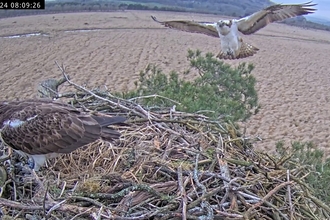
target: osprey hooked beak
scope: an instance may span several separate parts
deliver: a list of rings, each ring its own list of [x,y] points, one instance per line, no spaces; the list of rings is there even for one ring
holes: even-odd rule
[[[232,24],[232,20],[227,21],[229,20],[222,21],[224,20],[221,20],[217,22],[217,25],[221,28],[225,26],[228,26],[230,28]]]

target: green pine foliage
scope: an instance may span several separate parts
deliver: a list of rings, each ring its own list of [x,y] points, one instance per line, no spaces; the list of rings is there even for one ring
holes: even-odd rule
[[[325,159],[324,154],[322,150],[315,148],[317,147],[310,142],[303,143],[301,142],[293,142],[290,148],[284,146],[284,142],[278,142],[276,146],[277,153],[283,158],[287,158],[286,162],[283,164],[285,168],[289,169],[295,172],[302,172],[306,173],[305,178],[301,180],[306,183],[313,191],[312,192],[315,196],[324,202],[328,205],[330,205],[330,159]]]
[[[190,63],[191,69],[197,70],[200,76],[191,81],[187,81],[179,78],[179,73],[173,72],[166,74],[155,66],[149,65],[145,70],[141,71],[139,80],[135,82],[136,90],[123,94],[123,97],[127,99],[133,99],[150,108],[170,108],[176,105],[176,110],[194,113],[201,113],[212,118],[216,118],[234,121],[243,120],[247,118],[258,109],[258,99],[255,87],[256,80],[251,74],[254,67],[252,64],[241,63],[236,69],[217,59],[210,53],[202,56],[200,51],[193,51],[189,50],[187,58]],[[190,70],[183,74],[191,74]]]

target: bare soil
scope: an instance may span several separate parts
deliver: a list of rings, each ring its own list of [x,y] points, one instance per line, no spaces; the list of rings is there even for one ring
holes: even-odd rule
[[[68,73],[74,82],[90,87],[105,86],[112,91],[125,91],[135,88],[134,83],[138,78],[140,70],[144,69],[149,63],[155,63],[166,72],[173,70],[182,72],[189,67],[186,57],[188,49],[199,49],[204,52],[211,52],[217,55],[219,48],[219,39],[199,34],[192,34],[164,28],[151,20],[150,15],[155,15],[159,20],[172,19],[185,19],[203,21],[217,21],[219,17],[212,15],[142,11],[126,11],[122,12],[96,13],[81,13],[29,16],[4,19],[0,19],[0,99],[21,99],[35,97],[38,82],[53,77],[58,78],[62,76],[53,61],[66,65]],[[261,108],[258,114],[251,117],[245,124],[247,131],[247,135],[259,135],[264,141],[257,142],[256,146],[266,150],[274,150],[276,141],[283,140],[288,144],[292,141],[313,141],[319,148],[330,149],[329,131],[330,127],[330,64],[329,60],[330,52],[330,32],[293,27],[281,24],[271,24],[254,35],[244,36],[244,40],[261,49],[255,56],[236,61],[225,61],[236,66],[240,62],[253,62],[256,68],[253,72],[258,81],[257,86]],[[9,36],[31,33],[43,33],[37,36],[10,38]],[[71,31],[77,29],[97,29],[93,31]]]

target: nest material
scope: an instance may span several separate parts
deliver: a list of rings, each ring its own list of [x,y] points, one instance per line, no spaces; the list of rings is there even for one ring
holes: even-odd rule
[[[173,109],[152,111],[132,101],[113,97],[108,91],[89,90],[71,82],[65,73],[64,68],[60,67],[66,81],[77,91],[58,94],[57,86],[51,90],[51,98],[66,97],[77,107],[90,111],[96,111],[106,114],[127,115],[129,126],[116,127],[122,134],[120,140],[114,144],[98,141],[74,152],[49,161],[48,167],[37,173],[43,186],[39,186],[34,179],[31,180],[21,167],[21,159],[11,158],[11,166],[7,168],[9,176],[7,181],[3,181],[1,204],[4,217],[22,217],[28,219],[150,219],[157,219],[329,219],[330,209],[311,194],[310,188],[303,182],[303,178],[309,171],[303,168],[287,170],[282,166],[288,158],[277,158],[255,151],[251,139],[243,136],[231,125],[213,121],[202,115],[178,112]],[[14,166],[15,170],[8,170]]]

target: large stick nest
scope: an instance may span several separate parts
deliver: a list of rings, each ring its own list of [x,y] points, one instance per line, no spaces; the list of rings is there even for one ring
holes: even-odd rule
[[[282,165],[290,158],[277,158],[255,151],[250,139],[240,134],[233,125],[213,121],[202,115],[178,112],[173,109],[151,110],[131,100],[123,100],[112,95],[107,91],[96,89],[89,90],[72,82],[66,74],[64,68],[59,66],[64,78],[59,81],[53,79],[42,82],[38,88],[39,96],[57,98],[62,97],[62,99],[85,111],[97,111],[104,114],[123,115],[128,117],[128,126],[120,126],[116,128],[122,135],[119,141],[113,144],[101,141],[93,143],[70,154],[48,161],[48,166],[37,173],[40,179],[39,184],[24,168],[19,155],[13,154],[10,160],[5,161],[0,173],[3,173],[0,203],[2,207],[3,218],[46,219],[215,219],[327,219],[330,213],[330,209],[310,193],[311,189],[303,182],[303,178],[309,171],[301,166],[287,171]],[[58,93],[57,87],[65,82],[72,86],[72,92]],[[7,153],[8,147],[2,146],[3,155]]]

